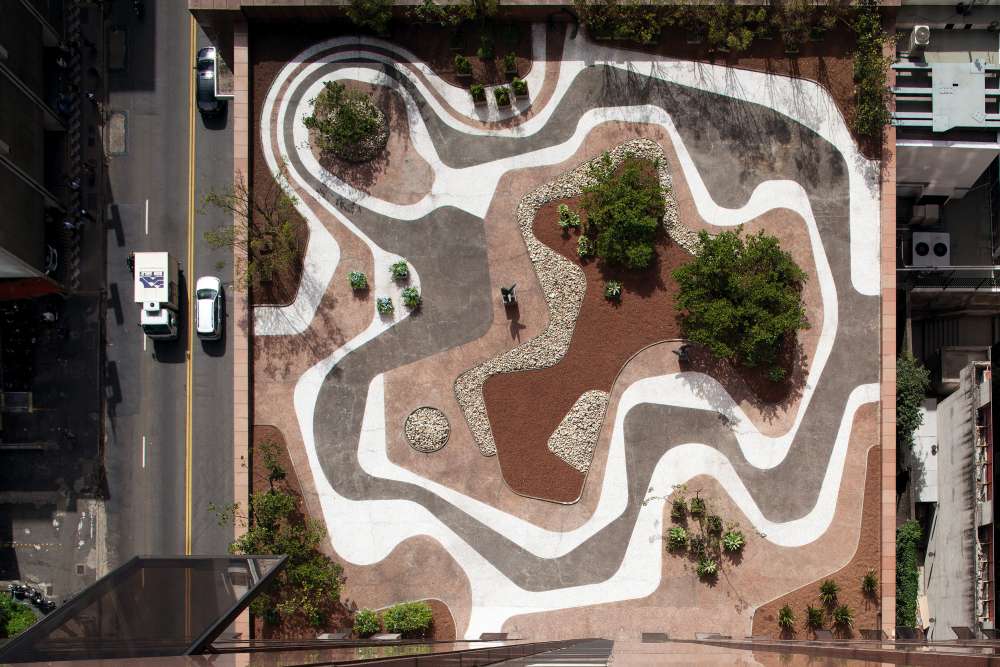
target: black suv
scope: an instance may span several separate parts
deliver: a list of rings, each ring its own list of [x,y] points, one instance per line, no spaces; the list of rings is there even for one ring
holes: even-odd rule
[[[205,115],[215,115],[221,113],[225,108],[223,102],[216,97],[216,87],[215,80],[217,51],[215,47],[206,47],[198,50],[196,62],[196,94],[198,110]]]

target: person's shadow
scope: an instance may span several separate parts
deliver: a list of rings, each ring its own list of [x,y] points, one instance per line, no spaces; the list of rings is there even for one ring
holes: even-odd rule
[[[521,324],[519,320],[520,315],[518,303],[516,301],[509,304],[505,304],[505,312],[506,316],[509,321],[509,329],[511,338],[520,341],[520,331],[526,328],[526,325]]]

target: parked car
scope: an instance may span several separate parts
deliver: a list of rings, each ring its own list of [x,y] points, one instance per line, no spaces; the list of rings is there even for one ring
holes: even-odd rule
[[[196,305],[195,312],[196,324],[195,328],[198,336],[203,339],[210,340],[217,340],[221,338],[223,329],[223,299],[222,284],[219,278],[212,276],[203,276],[196,281]]]
[[[199,50],[197,54],[195,67],[196,73],[196,97],[198,109],[203,115],[215,115],[220,113],[225,109],[223,101],[216,97],[216,66],[217,52],[215,47],[206,47]]]

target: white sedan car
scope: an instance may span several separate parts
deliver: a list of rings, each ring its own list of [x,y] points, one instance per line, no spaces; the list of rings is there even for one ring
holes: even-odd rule
[[[223,325],[223,318],[222,307],[223,301],[222,284],[219,278],[212,276],[203,276],[197,280],[196,289],[195,327],[197,335],[201,338],[209,340],[217,340],[222,337]]]

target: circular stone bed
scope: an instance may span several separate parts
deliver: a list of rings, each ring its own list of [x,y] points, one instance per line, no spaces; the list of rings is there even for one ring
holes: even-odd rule
[[[407,418],[404,425],[404,434],[411,447],[415,450],[422,453],[433,453],[444,447],[450,437],[450,425],[446,416],[440,410],[430,407],[420,407],[413,411]]]

